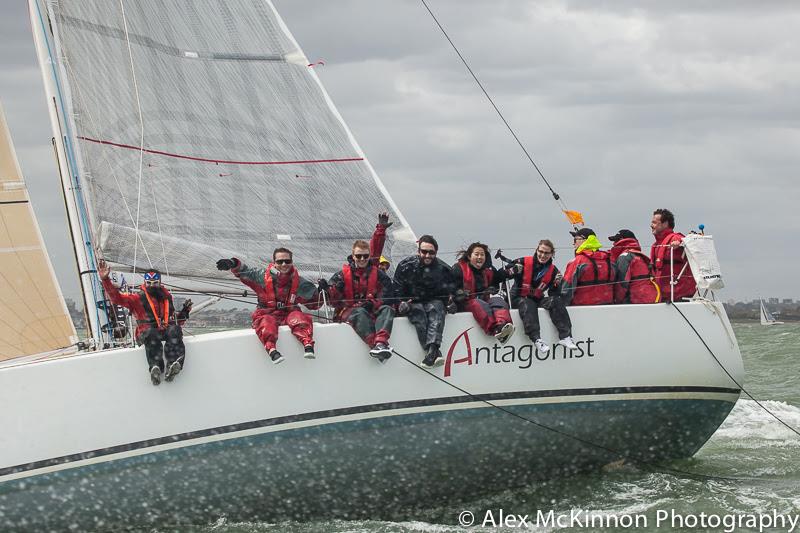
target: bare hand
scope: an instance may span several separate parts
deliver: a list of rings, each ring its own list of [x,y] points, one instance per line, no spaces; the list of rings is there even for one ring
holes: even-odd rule
[[[102,279],[108,279],[111,269],[103,259],[100,259],[97,266],[97,271],[99,275]]]

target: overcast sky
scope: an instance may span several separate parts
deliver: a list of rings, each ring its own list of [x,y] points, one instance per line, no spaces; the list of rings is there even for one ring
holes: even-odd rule
[[[800,200],[800,2],[675,0],[668,2],[613,1],[427,0],[549,180],[571,209],[579,210],[604,242],[620,228],[631,228],[649,250],[649,219],[654,208],[667,207],[677,215],[677,229],[686,232],[701,223],[714,235],[727,287],[720,295],[725,300],[774,296],[800,298],[797,204]],[[555,261],[562,267],[571,256],[569,227],[550,194],[418,0],[276,0],[276,6],[311,61],[325,60],[316,72],[414,231],[438,236],[441,250],[453,250],[476,239],[504,249],[531,247],[542,237],[552,238],[560,248]],[[52,135],[25,0],[4,1],[0,21],[0,95],[39,221],[65,295],[76,298],[78,289],[50,140]]]

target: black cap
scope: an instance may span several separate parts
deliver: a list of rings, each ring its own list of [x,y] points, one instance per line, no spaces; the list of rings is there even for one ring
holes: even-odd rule
[[[622,229],[617,232],[617,234],[609,237],[609,240],[613,242],[626,238],[636,239],[635,234],[630,230],[626,229]]]
[[[579,236],[585,239],[589,239],[587,238],[592,235],[596,235],[594,231],[595,230],[585,227],[575,231],[570,231],[570,233],[573,237],[577,237]]]

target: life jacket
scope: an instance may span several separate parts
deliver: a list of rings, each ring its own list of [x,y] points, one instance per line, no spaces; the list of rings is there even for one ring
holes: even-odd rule
[[[654,278],[653,271],[649,258],[641,252],[633,250],[625,251],[632,256],[623,280],[618,280],[628,282],[626,287],[618,284],[617,299],[617,303],[628,302],[632,304],[659,303],[661,294],[660,289]]]
[[[540,282],[534,289],[532,286],[535,262],[533,256],[527,256],[523,258],[523,264],[522,283],[519,294],[521,298],[530,296],[537,300],[541,299],[545,290],[551,283],[555,275],[555,267],[551,261]],[[530,291],[533,288],[533,292]]]
[[[591,267],[582,269],[580,276],[577,281],[576,288],[572,300],[572,305],[597,305],[612,304],[614,300],[613,290],[614,274],[610,254],[605,251],[598,250],[591,253],[580,253],[588,262]]]
[[[458,261],[462,272],[463,285],[463,289],[468,293],[467,298],[481,297],[482,296],[477,294],[475,277],[471,266],[468,261]],[[482,269],[481,273],[483,277],[484,285],[484,291],[490,287],[493,276],[492,269],[487,266]]]
[[[264,307],[272,310],[295,306],[297,289],[298,289],[300,277],[296,269],[292,268],[291,279],[289,290],[280,296],[276,294],[279,288],[275,286],[271,272],[274,265],[269,264],[264,275],[264,282],[265,286],[263,302],[261,302]]]
[[[348,306],[355,305],[357,300],[371,300],[377,298],[378,288],[378,275],[379,269],[375,266],[368,266],[369,273],[365,280],[361,275],[356,288],[353,277],[353,270],[350,264],[345,264],[342,268],[343,279],[344,283],[344,295]]]
[[[670,279],[673,274],[676,278],[680,275],[673,290],[675,299],[692,296],[696,289],[696,284],[682,249],[675,249],[672,256],[672,269],[670,265],[670,243],[680,241],[685,235],[669,229],[661,239],[657,239],[651,249],[651,259],[654,273],[662,295],[662,300],[670,300]]]
[[[147,293],[145,285],[143,284],[139,295],[146,317],[146,323],[156,327],[160,330],[166,329],[169,323],[169,309],[170,297],[168,292],[164,289],[163,309],[159,309],[158,300],[155,300]]]

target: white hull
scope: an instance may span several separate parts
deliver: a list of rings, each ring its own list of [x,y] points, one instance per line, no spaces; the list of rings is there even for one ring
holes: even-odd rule
[[[382,365],[368,356],[367,348],[347,325],[316,325],[317,360],[304,360],[299,343],[282,327],[278,346],[288,360],[277,366],[270,362],[251,329],[187,337],[187,367],[174,383],[151,386],[142,349],[123,349],[0,369],[0,507],[22,510],[52,496],[25,489],[25,483],[73,487],[86,472],[123,470],[130,484],[144,475],[151,482],[176,482],[192,471],[191,454],[221,462],[226,456],[218,447],[230,444],[235,455],[259,446],[258,455],[246,456],[230,467],[264,472],[264,476],[226,488],[227,499],[241,491],[265,491],[302,500],[304,493],[288,482],[292,463],[303,464],[299,455],[278,458],[282,440],[307,453],[317,469],[336,462],[336,473],[351,479],[368,462],[366,444],[372,451],[385,445],[413,465],[415,456],[439,456],[437,466],[444,468],[472,445],[483,461],[501,465],[514,461],[514,473],[503,475],[507,483],[599,465],[616,457],[507,415],[445,383],[396,355]],[[468,314],[448,316],[442,349],[446,356],[452,347],[451,364],[431,372],[457,387],[514,410],[542,424],[619,451],[628,456],[654,460],[692,455],[709,437],[735,404],[739,390],[672,306],[662,305],[570,308],[574,337],[584,353],[556,349],[548,357],[533,351],[521,328],[503,348],[482,333]],[[744,366],[731,328],[720,304],[677,304],[729,372],[741,383]],[[397,318],[391,341],[397,352],[417,363],[423,355],[408,320]],[[338,484],[321,471],[305,486],[313,493]],[[141,467],[171,456],[169,476]],[[325,452],[339,446],[354,459],[340,464]],[[542,310],[543,339],[557,341],[554,328]],[[575,462],[575,455],[551,453],[541,447],[544,441],[553,450],[573,448],[587,460]],[[426,489],[425,471],[408,481],[409,489]],[[472,479],[478,488],[493,489],[504,481],[485,479]],[[657,406],[657,415],[647,414],[638,427],[639,406]],[[523,468],[532,452],[543,462]],[[609,430],[606,435],[589,426],[597,422]],[[187,513],[187,519],[203,519],[203,511]],[[425,449],[426,437],[436,434],[435,445]],[[16,524],[13,512],[6,512],[7,525]],[[473,364],[466,361],[468,336]],[[185,459],[175,459],[175,451],[185,451]],[[468,436],[452,437],[469,428]],[[209,504],[202,509],[223,509]]]

